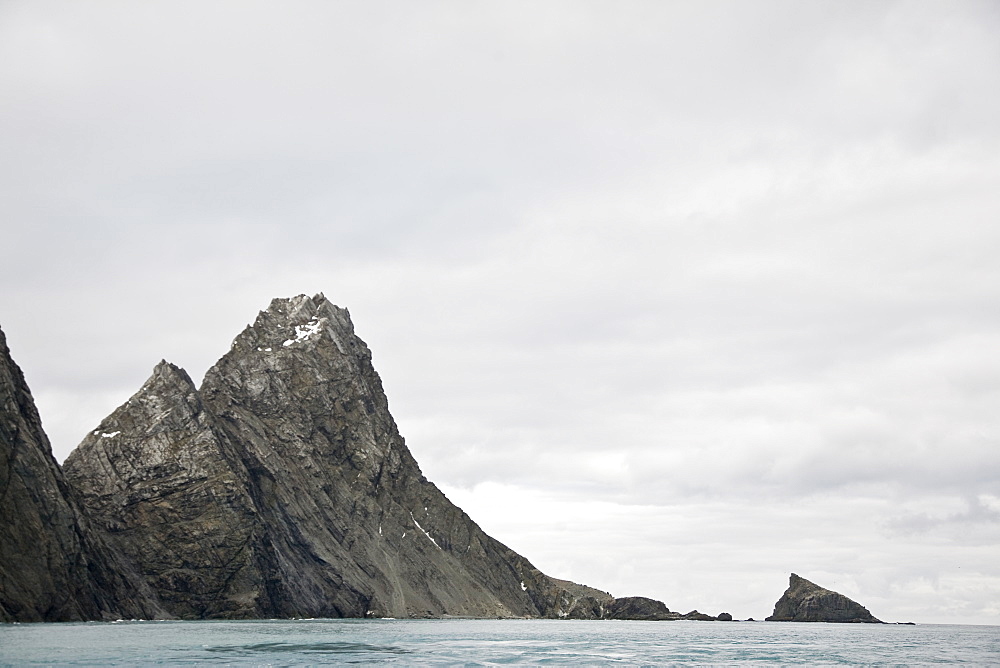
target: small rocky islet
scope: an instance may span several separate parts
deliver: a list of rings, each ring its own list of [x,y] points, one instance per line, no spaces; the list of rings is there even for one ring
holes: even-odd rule
[[[0,332],[0,622],[104,620],[124,618],[235,619],[314,617],[443,617],[662,620],[732,620],[731,614],[675,613],[660,601],[643,597],[622,597],[543,574],[525,558],[489,536],[422,474],[396,427],[367,345],[356,335],[348,312],[319,295],[273,300],[196,386],[185,371],[163,360],[143,387],[84,438],[62,467],[56,463],[27,385]],[[776,605],[770,621],[879,622],[861,605],[792,574],[789,588]]]
[[[860,623],[884,623],[872,615],[864,606],[839,593],[824,588],[792,572],[788,588],[776,603],[774,613],[764,621],[821,622]]]

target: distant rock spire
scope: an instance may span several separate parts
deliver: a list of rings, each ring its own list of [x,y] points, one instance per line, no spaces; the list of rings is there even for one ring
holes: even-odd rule
[[[861,623],[882,623],[864,607],[844,595],[825,589],[793,573],[790,576],[789,587],[775,605],[774,612],[765,621],[832,622]]]

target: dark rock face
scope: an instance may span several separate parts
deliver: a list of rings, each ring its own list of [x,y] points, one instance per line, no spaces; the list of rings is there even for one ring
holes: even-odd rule
[[[606,617],[610,619],[643,620],[655,621],[668,620],[676,620],[681,618],[680,614],[669,610],[665,604],[659,601],[644,597],[623,597],[615,600],[609,607]]]
[[[0,330],[0,622],[68,621],[127,618],[151,618],[163,614],[145,584],[115,550],[94,531],[73,497],[53,456],[32,397],[21,371],[11,358],[4,334]]]
[[[204,406],[189,376],[177,367],[161,361],[141,390],[102,422],[65,461],[65,473],[106,538],[130,558],[172,614],[183,618],[254,617],[274,612],[266,590],[260,532],[253,505],[244,484],[235,451]]]
[[[422,475],[397,430],[367,347],[355,334],[348,313],[319,296],[274,300],[208,373],[199,391],[179,368],[162,362],[140,391],[104,421],[65,462],[65,475],[108,540],[130,557],[170,613],[185,618],[226,617],[291,617],[432,616],[601,618],[614,599],[604,592],[545,576],[521,556],[490,537]]]
[[[775,605],[774,613],[764,621],[832,622],[851,623],[883,623],[871,614],[866,608],[843,595],[823,588],[793,573],[791,573],[789,587]]]
[[[625,597],[616,599],[608,606],[604,618],[626,620],[661,621],[686,620],[707,621],[714,621],[721,620],[726,613],[717,618],[694,610],[686,614],[670,611],[663,602],[645,597]]]

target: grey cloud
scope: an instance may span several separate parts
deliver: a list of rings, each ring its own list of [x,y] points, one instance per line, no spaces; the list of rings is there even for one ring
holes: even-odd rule
[[[951,509],[948,504],[934,512],[914,512],[890,518],[886,523],[887,530],[900,535],[929,534],[947,535],[951,540],[965,544],[986,546],[995,544],[1000,537],[1000,499],[996,496],[994,487],[993,494],[966,495],[957,499],[963,507],[957,510]]]
[[[321,291],[350,310],[385,382],[393,413],[428,477],[471,496],[493,484],[571,500],[552,511],[597,499],[611,518],[655,514],[663,529],[647,537],[638,521],[614,536],[629,556],[612,566],[548,552],[542,541],[519,548],[600,583],[602,569],[637,594],[642,572],[657,572],[665,601],[679,588],[690,603],[709,574],[693,574],[690,586],[674,577],[707,550],[722,554],[729,531],[752,568],[727,557],[733,579],[776,582],[774,593],[747,585],[746,601],[779,594],[792,561],[809,562],[865,591],[880,585],[915,611],[930,609],[922,588],[928,581],[964,615],[991,614],[970,591],[995,591],[997,568],[976,563],[974,575],[957,578],[935,540],[966,523],[962,511],[935,515],[934,499],[997,497],[998,271],[999,14],[991,3],[370,3],[73,4],[12,2],[0,6],[0,193],[3,203],[0,317],[62,459],[85,432],[139,387],[159,358],[166,357],[199,378],[271,297]],[[669,553],[676,515],[717,521],[712,534],[685,529],[683,554],[648,560],[643,553]],[[800,504],[804,513],[785,522],[787,564],[765,526],[773,508]],[[822,550],[833,543],[873,556],[851,576]],[[561,547],[600,539],[584,525],[563,530],[552,520]],[[525,537],[508,519],[497,524],[512,544]],[[838,512],[863,507],[872,525]],[[942,523],[916,531],[924,514]],[[821,523],[829,535],[798,534]]]

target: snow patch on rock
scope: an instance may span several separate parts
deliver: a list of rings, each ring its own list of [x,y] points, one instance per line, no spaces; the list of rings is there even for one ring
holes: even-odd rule
[[[322,320],[315,317],[307,323],[303,325],[297,325],[295,328],[295,337],[284,341],[282,345],[287,347],[299,342],[307,340],[320,331],[322,327]]]

